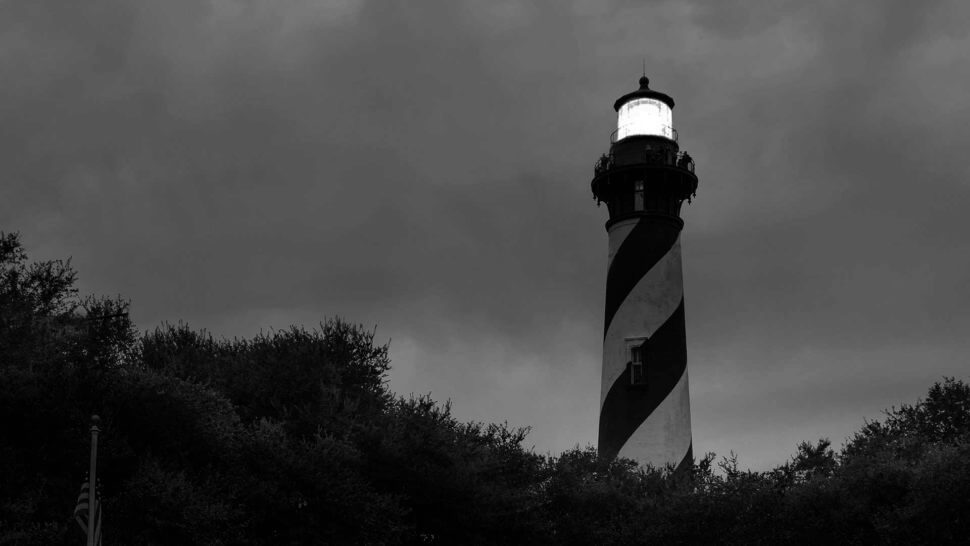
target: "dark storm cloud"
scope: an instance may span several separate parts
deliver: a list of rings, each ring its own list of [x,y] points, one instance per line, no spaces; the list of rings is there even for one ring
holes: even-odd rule
[[[533,440],[542,451],[592,441],[597,408],[605,251],[605,210],[594,207],[588,186],[592,163],[608,146],[613,100],[634,86],[643,57],[654,87],[673,94],[682,144],[699,161],[699,198],[685,210],[685,270],[696,449],[735,450],[756,466],[780,460],[797,441],[827,434],[837,441],[882,407],[915,397],[943,373],[964,374],[970,261],[965,214],[969,191],[963,145],[967,140],[967,10],[956,3],[914,8],[912,3],[650,3],[274,2],[227,2],[8,2],[0,6],[0,173],[3,229],[19,229],[36,257],[73,256],[87,290],[131,297],[140,327],[181,319],[231,337],[334,315],[379,325],[379,334],[393,338],[394,388],[452,398],[461,417],[536,425]]]

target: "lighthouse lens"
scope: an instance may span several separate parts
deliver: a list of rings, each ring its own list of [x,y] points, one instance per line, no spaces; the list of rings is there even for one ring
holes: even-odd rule
[[[622,105],[618,111],[617,131],[616,140],[637,135],[655,135],[673,139],[672,116],[671,108],[662,101],[646,98],[638,98],[630,101]]]

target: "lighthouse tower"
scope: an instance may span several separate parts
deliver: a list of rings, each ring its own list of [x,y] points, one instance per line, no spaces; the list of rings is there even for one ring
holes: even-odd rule
[[[617,127],[611,137],[610,149],[596,164],[591,187],[596,200],[607,204],[608,259],[598,448],[602,457],[626,457],[661,468],[668,464],[679,468],[692,462],[692,450],[680,236],[684,223],[680,216],[681,204],[695,195],[698,182],[691,157],[679,149],[677,133],[672,126],[673,98],[649,88],[649,80],[642,76],[637,90],[616,99]]]

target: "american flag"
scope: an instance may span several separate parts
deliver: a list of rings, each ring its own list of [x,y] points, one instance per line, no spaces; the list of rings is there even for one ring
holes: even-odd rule
[[[74,517],[86,535],[88,531],[88,525],[90,494],[89,478],[84,480],[81,488],[74,511]],[[101,532],[102,515],[98,489],[96,486],[94,498],[95,507],[94,516],[94,543],[98,546],[102,546]]]

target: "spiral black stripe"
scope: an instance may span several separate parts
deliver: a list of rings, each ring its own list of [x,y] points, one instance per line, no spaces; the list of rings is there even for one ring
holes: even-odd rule
[[[646,385],[630,388],[630,369],[626,370],[614,381],[601,407],[598,444],[600,455],[609,458],[616,457],[622,447],[649,415],[664,401],[680,380],[686,369],[686,344],[684,303],[682,297],[679,306],[648,341],[649,365],[645,367]]]
[[[682,226],[676,219],[652,216],[646,216],[641,218],[620,245],[610,265],[607,276],[605,321],[604,322],[604,338],[614,316],[624,300],[644,275],[666,255],[676,242]]]

